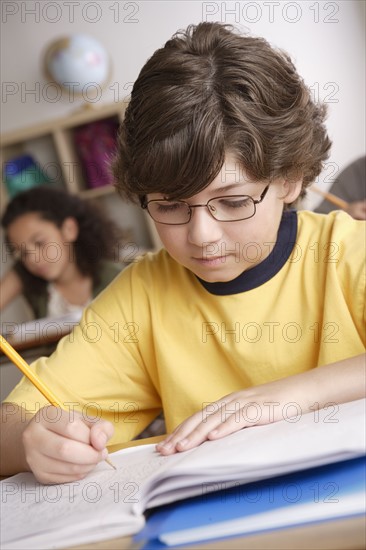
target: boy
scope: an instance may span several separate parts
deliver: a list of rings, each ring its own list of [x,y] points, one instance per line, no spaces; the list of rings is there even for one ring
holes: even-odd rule
[[[62,340],[52,358],[36,361],[34,368],[70,411],[66,412],[48,406],[38,393],[25,381],[9,395],[4,410],[2,461],[4,475],[30,468],[42,483],[80,480],[106,455],[105,445],[131,440],[163,409],[170,436],[157,447],[163,455],[189,449],[207,439],[217,438],[245,427],[275,421],[333,403],[355,400],[365,395],[364,370],[364,225],[341,213],[325,216],[290,209],[318,174],[331,146],[323,124],[325,109],[313,103],[310,94],[288,57],[257,38],[242,36],[218,23],[203,23],[175,36],[148,60],[137,79],[121,131],[114,171],[120,193],[139,202],[154,220],[165,249],[128,267],[86,310],[81,323],[68,338]]]

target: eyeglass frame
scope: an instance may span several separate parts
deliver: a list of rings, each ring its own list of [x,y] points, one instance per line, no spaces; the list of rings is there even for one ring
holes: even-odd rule
[[[160,202],[164,201],[169,202],[173,202],[168,199],[152,199],[147,201],[145,196],[141,198],[141,205],[142,209],[146,209],[151,218],[157,223],[164,225],[186,225],[191,221],[192,217],[193,208],[202,207],[206,207],[208,211],[212,218],[221,223],[241,221],[254,217],[256,213],[256,205],[261,203],[264,199],[268,191],[270,184],[268,184],[263,191],[259,199],[255,200],[249,195],[231,195],[214,197],[209,200],[206,204],[191,205],[185,201],[178,199],[177,198],[174,202],[179,202],[188,206],[189,212],[189,218],[186,222],[178,223],[173,223],[161,222],[154,219],[148,208],[148,204],[155,202]],[[233,220],[218,220],[213,214],[208,206],[210,202],[217,199],[229,198],[233,198],[235,197],[245,197],[251,199],[254,205],[254,213],[250,216],[245,218],[241,218]]]

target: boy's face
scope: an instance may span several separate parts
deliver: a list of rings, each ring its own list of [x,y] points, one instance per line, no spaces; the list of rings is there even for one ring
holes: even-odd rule
[[[239,221],[220,222],[213,218],[207,208],[194,208],[189,223],[182,225],[166,225],[154,222],[160,238],[170,255],[178,262],[190,270],[196,275],[207,282],[226,282],[231,280],[262,262],[270,253],[276,241],[284,205],[294,201],[300,193],[301,181],[290,184],[283,180],[272,182],[262,202],[256,205],[256,212],[253,217]],[[228,155],[220,172],[210,185],[192,197],[186,199],[189,205],[206,204],[211,198],[237,195],[247,195],[258,201],[268,183],[251,182],[235,158]],[[169,198],[158,193],[148,194],[147,200]]]

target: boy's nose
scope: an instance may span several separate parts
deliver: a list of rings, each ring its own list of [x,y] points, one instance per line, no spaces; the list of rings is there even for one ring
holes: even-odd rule
[[[220,222],[214,219],[206,208],[194,208],[192,212],[192,216],[188,226],[188,239],[190,243],[200,246],[204,243],[216,242],[221,239],[222,234],[222,230]]]

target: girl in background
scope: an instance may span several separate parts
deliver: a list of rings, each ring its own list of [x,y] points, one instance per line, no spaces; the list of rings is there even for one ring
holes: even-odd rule
[[[23,294],[30,306],[36,318],[63,315],[85,307],[116,275],[121,269],[121,264],[113,263],[117,258],[118,243],[122,237],[122,232],[99,208],[87,201],[59,189],[41,186],[18,194],[8,205],[2,218],[7,250],[14,256],[15,262],[13,266],[0,281],[0,311],[19,295]]]

